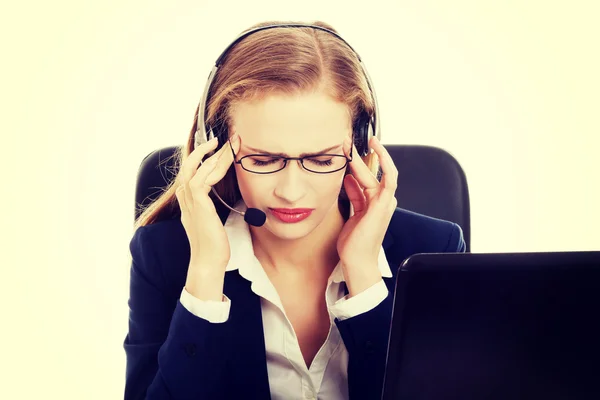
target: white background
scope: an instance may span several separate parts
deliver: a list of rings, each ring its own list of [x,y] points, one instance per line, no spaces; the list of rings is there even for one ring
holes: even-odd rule
[[[450,151],[459,161],[467,174],[472,204],[472,248],[474,252],[578,250],[600,250],[599,172],[600,96],[599,8],[597,1],[493,1],[469,0],[369,1],[253,1],[239,2],[105,0],[96,2],[58,0],[53,2],[25,1],[4,6],[0,17],[1,57],[2,223],[1,258],[2,350],[0,399],[122,399],[126,359],[122,344],[127,331],[129,260],[129,242],[132,232],[135,180],[140,160],[153,149],[185,142],[210,68],[221,51],[244,29],[262,20],[323,20],[333,25],[363,57],[373,79],[380,102],[383,142],[435,145]]]

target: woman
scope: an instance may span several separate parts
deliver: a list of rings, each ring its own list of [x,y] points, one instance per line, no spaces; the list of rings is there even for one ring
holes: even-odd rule
[[[465,246],[459,225],[398,209],[394,195],[398,173],[391,158],[375,136],[360,144],[361,117],[375,115],[375,100],[355,52],[332,33],[309,27],[279,27],[254,32],[230,48],[207,94],[205,122],[218,137],[195,146],[200,105],[186,146],[182,151],[178,175],[166,192],[141,214],[130,248],[132,254],[129,331],[124,343],[127,356],[126,399],[312,399],[375,399],[381,395],[391,316],[396,268],[406,257],[419,252],[464,252]],[[236,212],[231,212],[212,196],[213,190],[238,210],[257,209],[267,214],[265,224],[249,224]],[[177,208],[181,211],[176,219],[161,220],[160,216]],[[331,26],[318,22],[313,24],[335,32]]]

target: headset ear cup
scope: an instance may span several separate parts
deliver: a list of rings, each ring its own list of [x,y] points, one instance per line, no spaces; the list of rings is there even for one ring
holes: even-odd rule
[[[365,150],[365,155],[369,154],[370,153],[369,144],[370,139],[374,136],[373,126],[371,123],[371,117],[367,116],[365,123],[366,136],[365,143],[366,143]]]
[[[370,116],[367,112],[363,110],[360,114],[355,125],[355,145],[360,156],[365,156],[369,153],[368,144],[371,132]]]

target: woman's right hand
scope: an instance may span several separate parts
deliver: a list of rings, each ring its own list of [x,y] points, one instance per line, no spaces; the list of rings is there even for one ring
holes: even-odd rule
[[[206,296],[191,292],[196,288],[200,291],[204,284],[199,284],[198,280],[213,279],[219,280],[224,278],[225,269],[230,258],[230,251],[229,242],[224,227],[212,201],[208,195],[212,187],[223,178],[233,161],[233,156],[227,144],[206,160],[202,161],[206,154],[214,150],[217,145],[217,139],[198,145],[181,165],[182,172],[176,194],[181,211],[181,220],[187,235],[190,246],[190,264],[186,286],[193,295],[201,298]],[[230,140],[235,153],[239,151],[239,138],[236,133]]]

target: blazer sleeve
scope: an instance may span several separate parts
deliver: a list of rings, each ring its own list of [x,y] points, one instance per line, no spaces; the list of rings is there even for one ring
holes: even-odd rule
[[[348,374],[349,396],[350,400],[361,399],[373,399],[380,398],[383,383],[393,300],[393,289],[389,285],[393,284],[393,280],[386,277],[385,281],[388,286],[388,293],[384,300],[375,307],[369,311],[344,320],[334,319],[349,355]]]
[[[139,227],[129,244],[132,257],[130,273],[129,315],[128,330],[124,343],[126,362],[125,400],[152,399],[217,399],[224,398],[226,394],[226,379],[225,372],[228,355],[227,342],[230,326],[227,322],[221,323],[212,323],[196,316],[186,309],[178,299],[168,295],[160,266],[153,252],[153,247],[146,227]]]
[[[452,223],[452,229],[446,247],[442,252],[446,252],[455,253],[453,252],[464,253],[466,250],[466,243],[464,239],[463,231],[459,225],[455,223]]]
[[[384,279],[388,289],[388,295],[375,307],[369,311],[344,320],[334,319],[349,355],[348,376],[350,399],[373,399],[381,397],[383,387],[390,330],[395,287],[395,277]],[[466,246],[460,226],[453,222],[447,235],[448,239],[439,244],[439,250],[432,249],[433,251],[446,252],[464,252]]]

